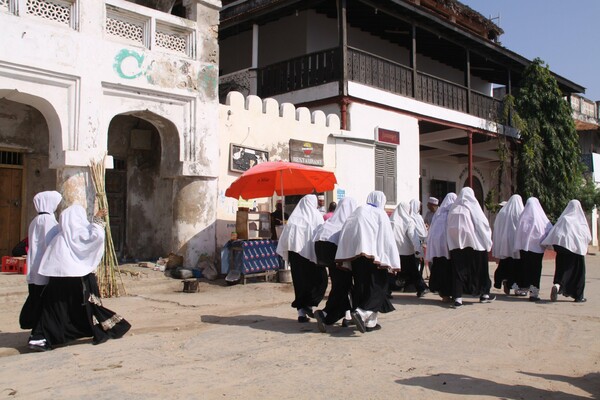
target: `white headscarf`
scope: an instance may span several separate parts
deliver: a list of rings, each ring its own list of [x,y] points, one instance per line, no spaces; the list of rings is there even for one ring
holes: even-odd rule
[[[412,255],[416,252],[422,253],[422,250],[419,236],[416,229],[414,220],[412,217],[409,204],[404,202],[400,202],[392,214],[390,218],[395,241],[398,248],[399,255],[404,256]]]
[[[325,221],[317,208],[318,204],[316,195],[305,195],[299,202],[289,218],[279,239],[276,252],[285,260],[288,261],[288,252],[292,251],[313,262],[316,262],[316,256],[312,239],[316,228]]]
[[[316,228],[313,238],[313,242],[322,241],[328,241],[337,245],[339,241],[339,234],[344,223],[357,207],[357,203],[355,199],[351,197],[344,197],[339,202],[332,216],[327,221]]]
[[[451,192],[446,195],[436,213],[434,214],[429,231],[427,242],[426,261],[432,261],[434,257],[443,257],[450,259],[447,241],[446,231],[448,214],[451,207],[457,198],[456,194]]]
[[[520,254],[519,249],[515,247],[515,238],[520,216],[524,208],[521,196],[517,194],[513,194],[509,199],[507,203],[502,208],[497,215],[494,226],[493,233],[493,256],[499,259],[511,258],[516,259],[520,259]]]
[[[545,249],[541,243],[552,228],[552,224],[547,217],[538,199],[534,197],[530,197],[527,201],[518,223],[515,239],[515,248],[517,251],[521,250],[539,253],[544,253]]]
[[[40,274],[51,277],[79,277],[87,275],[96,269],[104,253],[105,228],[101,226],[88,221],[85,209],[81,205],[73,204],[62,212],[59,219],[60,232],[54,238],[49,245],[41,261]]]
[[[427,237],[428,232],[424,221],[419,211],[421,206],[421,202],[416,199],[410,200],[410,215],[413,220],[415,224],[415,229],[417,234],[422,241]]]
[[[367,196],[367,205],[360,205],[348,218],[341,229],[336,258],[336,262],[349,261],[361,255],[373,259],[375,263],[392,270],[400,269],[400,260],[393,234],[389,217],[384,210],[386,198],[382,191],[374,191]]]
[[[62,198],[61,194],[56,191],[44,191],[35,195],[33,199],[34,206],[38,214],[31,222],[28,229],[27,280],[28,284],[45,285],[48,283],[48,277],[39,274],[40,263],[48,245],[59,231],[58,222],[54,214]]]
[[[563,247],[576,254],[585,255],[588,249],[588,245],[591,240],[590,230],[579,200],[571,200],[547,236],[541,243],[546,246],[557,245]]]
[[[475,197],[473,190],[469,187],[464,187],[460,192],[456,200],[448,213],[447,224],[447,239],[449,250],[462,249],[470,247],[478,251],[490,251],[492,246],[491,231],[488,221]]]

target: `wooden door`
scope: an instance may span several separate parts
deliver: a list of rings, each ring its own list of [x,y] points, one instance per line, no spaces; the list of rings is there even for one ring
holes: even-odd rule
[[[127,188],[126,181],[127,177],[125,161],[123,160],[114,159],[114,168],[106,171],[105,181],[107,198],[109,206],[109,213],[111,232],[116,253],[119,259],[125,255],[126,231],[126,194]]]
[[[11,251],[16,244],[20,242],[21,238],[21,227],[22,183],[23,171],[19,168],[0,168],[0,256],[11,255]]]

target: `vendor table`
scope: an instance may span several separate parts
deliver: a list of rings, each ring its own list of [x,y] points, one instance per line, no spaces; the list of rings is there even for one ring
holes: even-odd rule
[[[239,276],[244,284],[247,277],[260,276],[267,276],[283,267],[283,260],[276,252],[278,240],[258,239],[260,240],[239,240],[230,242],[230,269],[228,275],[229,279],[237,273],[242,276]]]

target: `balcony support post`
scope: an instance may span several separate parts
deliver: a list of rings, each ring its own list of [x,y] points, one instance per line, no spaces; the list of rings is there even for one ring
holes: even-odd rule
[[[339,84],[339,94],[342,96],[348,96],[348,86],[347,84],[348,80],[347,55],[348,51],[347,46],[347,4],[346,0],[337,0],[338,12],[338,37],[340,52],[340,64],[341,74]]]
[[[412,69],[412,97],[418,100],[422,99],[418,96],[417,91],[418,86],[417,83],[418,76],[417,71],[417,57],[416,50],[417,52],[416,33],[416,27],[413,23],[411,26],[411,41],[410,62],[410,66]]]
[[[473,186],[473,143],[472,138],[473,132],[471,131],[467,131],[468,141],[468,186],[472,188]]]
[[[470,60],[470,51],[467,49],[465,49],[465,86],[467,89],[467,101],[466,105],[467,109],[466,113],[471,113],[471,108],[472,110],[471,104],[472,100],[471,85]]]

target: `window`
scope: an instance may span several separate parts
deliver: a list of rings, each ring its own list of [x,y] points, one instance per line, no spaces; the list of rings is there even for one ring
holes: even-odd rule
[[[387,200],[387,204],[396,204],[396,181],[397,177],[396,170],[396,148],[394,147],[376,145],[375,150],[375,190],[382,191],[385,195]]]
[[[430,196],[437,198],[440,204],[448,193],[456,193],[456,182],[447,181],[432,179],[430,182]]]

